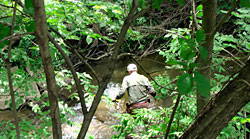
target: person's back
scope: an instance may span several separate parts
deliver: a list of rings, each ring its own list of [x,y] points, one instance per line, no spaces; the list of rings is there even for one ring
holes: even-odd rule
[[[126,90],[128,91],[129,101],[128,105],[135,103],[136,101],[140,101],[144,99],[147,99],[148,89],[150,85],[148,80],[145,76],[141,75],[136,72],[134,72],[124,78],[122,86],[126,86]],[[127,85],[124,85],[125,84]]]
[[[127,68],[127,70],[129,73],[129,75],[124,77],[122,84],[122,87],[118,96],[117,95],[118,100],[120,98],[128,91],[129,101],[127,104],[128,109],[128,113],[132,113],[132,110],[136,108],[149,108],[149,101],[148,94],[155,96],[155,92],[150,83],[148,79],[143,75],[138,74],[137,72],[137,68],[135,64],[129,64]]]

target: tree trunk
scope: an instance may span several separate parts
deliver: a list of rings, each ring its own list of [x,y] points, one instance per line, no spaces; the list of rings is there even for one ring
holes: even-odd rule
[[[20,139],[20,130],[18,118],[18,114],[16,106],[15,95],[12,79],[11,74],[11,65],[10,61],[11,57],[11,51],[13,42],[13,38],[10,38],[10,44],[8,50],[8,57],[6,61],[5,59],[5,61],[7,72],[9,82],[9,86],[12,103],[13,109],[13,116],[15,120],[16,131],[16,135],[17,139]],[[16,0],[15,2],[15,6],[14,6],[12,22],[11,31],[10,36],[12,37],[14,34],[14,30],[16,14],[17,2]]]
[[[58,94],[56,88],[56,83],[53,65],[52,64],[52,59],[50,53],[50,49],[48,43],[46,20],[44,2],[43,0],[33,0],[34,7],[35,13],[36,36],[38,42],[43,64],[44,70],[46,77],[46,79],[48,94],[50,105],[50,115],[52,119],[52,123],[53,139],[60,139],[62,138],[61,125],[59,109],[58,104]]]
[[[184,139],[215,139],[223,129],[229,122],[240,110],[243,107],[250,101],[250,76],[249,72],[250,66],[250,60],[249,60],[246,65],[247,66],[243,67],[238,76],[227,84],[225,88],[213,97],[212,97],[208,103],[197,117],[194,123],[188,128],[186,130],[182,136],[179,138]]]
[[[206,33],[206,39],[203,45],[207,50],[208,51],[208,55],[206,61],[203,60],[201,56],[198,57],[197,62],[199,66],[197,67],[199,68],[198,72],[202,74],[209,80],[210,80],[211,74],[211,65],[213,48],[213,44],[214,36],[213,32],[215,27],[216,27],[216,20],[217,0],[202,0],[203,10],[202,24],[202,28]],[[197,90],[197,112],[199,113],[206,104],[208,100],[208,99],[200,95],[200,94]]]

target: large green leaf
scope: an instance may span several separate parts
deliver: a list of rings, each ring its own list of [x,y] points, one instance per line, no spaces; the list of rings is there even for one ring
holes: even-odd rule
[[[196,54],[197,53],[193,52],[193,49],[188,46],[182,46],[180,50],[180,57],[184,59],[185,60],[189,60],[193,58]]]
[[[210,83],[208,79],[203,75],[197,72],[195,72],[194,75],[194,80],[195,80],[197,84],[197,88],[200,94],[203,96],[208,98],[210,95],[210,90],[211,86],[210,88]]]
[[[203,47],[205,46],[200,46],[199,48],[199,52],[203,60],[206,61],[208,54],[207,48]]]
[[[185,74],[182,74],[179,78],[177,82],[177,86],[180,93],[182,94],[186,94],[190,92],[193,87],[193,79],[191,75],[187,73],[183,73]]]
[[[200,44],[206,39],[206,35],[204,30],[197,30],[196,33],[195,37],[196,41]]]

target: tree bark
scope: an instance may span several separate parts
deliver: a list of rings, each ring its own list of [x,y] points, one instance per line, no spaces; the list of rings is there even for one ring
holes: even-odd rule
[[[59,109],[58,102],[58,93],[56,89],[56,83],[53,65],[52,64],[52,59],[50,53],[50,49],[48,43],[46,20],[45,9],[43,0],[33,0],[35,14],[35,18],[36,32],[35,32],[39,47],[42,59],[43,66],[46,77],[46,79],[48,94],[50,105],[50,114],[52,121],[52,123],[53,139],[60,139],[62,138],[61,125]]]
[[[207,50],[208,51],[208,55],[206,61],[204,61],[200,55],[197,60],[199,70],[197,71],[202,74],[209,80],[210,80],[211,74],[211,64],[212,60],[213,44],[214,36],[213,32],[215,27],[216,27],[216,20],[217,0],[202,0],[203,10],[202,25],[202,29],[205,31],[206,35],[206,39],[203,45]],[[208,101],[208,99],[200,95],[200,94],[197,90],[197,113],[199,113],[206,104]]]
[[[229,122],[240,110],[243,107],[250,101],[250,76],[249,72],[250,66],[250,60],[248,60],[245,67],[242,68],[238,76],[227,84],[225,88],[213,97],[212,97],[208,103],[197,117],[194,123],[188,128],[186,130],[182,136],[179,138],[184,139],[215,139],[223,129]]]

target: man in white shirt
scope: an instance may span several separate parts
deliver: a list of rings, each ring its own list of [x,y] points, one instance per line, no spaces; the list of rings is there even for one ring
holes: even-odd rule
[[[150,106],[149,102],[150,102],[149,96],[147,95],[151,94],[154,98],[156,96],[156,92],[155,91],[151,85],[148,79],[143,75],[138,74],[137,72],[138,70],[136,65],[134,64],[130,64],[127,66],[127,70],[129,74],[129,75],[124,77],[122,84],[122,87],[117,97],[116,98],[118,99],[124,96],[127,91],[128,91],[129,101],[127,104],[127,112],[131,114],[134,114],[132,110],[134,109],[141,108],[149,108]]]

